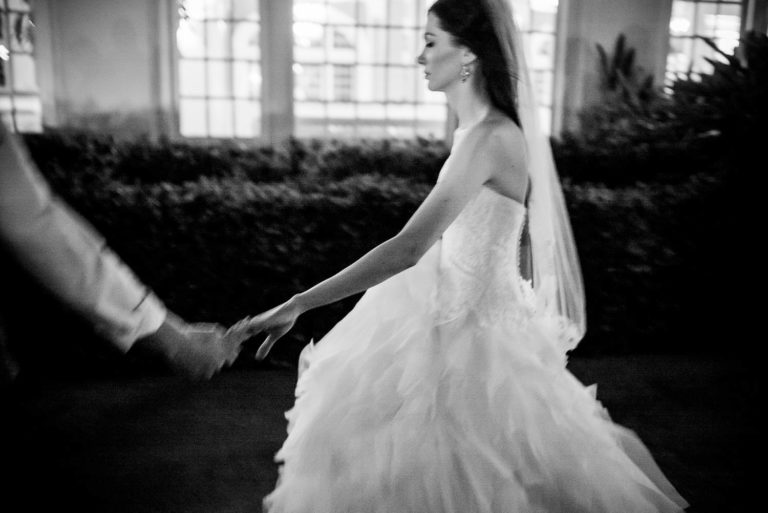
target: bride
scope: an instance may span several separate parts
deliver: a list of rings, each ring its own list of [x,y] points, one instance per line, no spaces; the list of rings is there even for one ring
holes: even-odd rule
[[[567,214],[547,141],[537,131],[532,93],[508,0],[437,0],[428,11],[424,49],[419,57],[429,89],[444,92],[459,121],[450,154],[432,191],[399,233],[335,275],[270,310],[232,326],[229,336],[243,339],[264,332],[268,335],[256,354],[262,359],[303,312],[367,290],[354,309],[319,342],[302,351],[295,406],[288,412],[288,437],[275,458],[282,463],[277,488],[263,500],[266,512],[357,513],[674,512],[688,505],[669,483],[635,433],[612,422],[593,394],[566,370],[566,352],[574,348],[585,332],[583,285]]]

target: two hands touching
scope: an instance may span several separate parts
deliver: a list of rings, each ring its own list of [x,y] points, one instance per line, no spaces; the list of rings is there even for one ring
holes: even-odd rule
[[[174,373],[192,380],[206,380],[211,378],[226,366],[232,365],[240,352],[240,344],[230,337],[225,337],[226,331],[221,325],[206,323],[188,323],[169,311],[164,322],[156,332],[137,341],[137,346],[157,355]]]
[[[290,301],[254,317],[246,317],[226,330],[218,324],[200,323],[188,323],[169,311],[166,319],[156,332],[138,341],[137,345],[159,355],[175,373],[192,380],[208,380],[224,368],[233,364],[239,355],[243,342],[262,332],[268,333],[266,339],[257,350],[256,356],[257,360],[263,360],[276,342],[292,328],[302,311],[294,301]]]
[[[263,360],[276,342],[292,328],[298,318],[304,311],[295,299],[292,299],[272,309],[253,317],[246,317],[229,328],[224,337],[230,345],[239,347],[246,340],[262,332],[266,332],[266,338],[256,352],[256,359]]]

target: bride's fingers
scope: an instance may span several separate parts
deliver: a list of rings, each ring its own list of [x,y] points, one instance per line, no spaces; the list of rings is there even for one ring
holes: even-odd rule
[[[271,335],[266,338],[266,339],[259,347],[255,355],[255,360],[262,360],[266,357],[270,350],[274,342]]]
[[[255,319],[250,320],[248,324],[246,329],[247,329],[249,333],[254,334],[260,333],[266,329],[266,323],[263,319],[257,318],[253,318]]]
[[[260,346],[255,355],[256,360],[263,360],[267,355],[273,346],[279,338],[281,338],[284,333],[278,332],[276,333],[269,333],[266,339]]]

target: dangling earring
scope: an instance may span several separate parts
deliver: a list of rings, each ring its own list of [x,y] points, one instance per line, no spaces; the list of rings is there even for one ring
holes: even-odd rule
[[[461,70],[460,75],[462,83],[466,82],[469,77],[472,73],[469,66],[467,64],[463,64]]]

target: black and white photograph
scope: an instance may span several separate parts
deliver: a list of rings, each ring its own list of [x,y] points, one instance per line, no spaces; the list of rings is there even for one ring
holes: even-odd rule
[[[0,476],[0,510],[10,513],[73,511],[81,513],[738,513],[761,508],[758,420],[764,372],[761,342],[760,182],[768,139],[768,0],[0,0]]]

